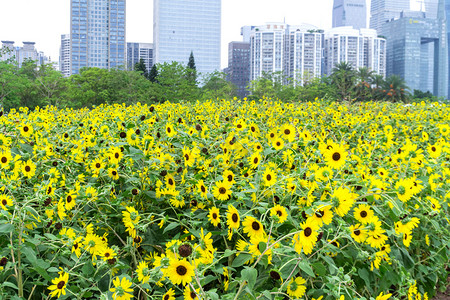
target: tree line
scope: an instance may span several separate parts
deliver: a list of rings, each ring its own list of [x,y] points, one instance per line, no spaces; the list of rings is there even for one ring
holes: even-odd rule
[[[101,104],[125,103],[125,104],[162,102],[166,101],[214,99],[221,98],[230,99],[237,96],[236,87],[228,81],[224,73],[216,72],[199,77],[192,52],[188,64],[184,65],[176,62],[155,64],[148,73],[142,60],[136,64],[134,71],[116,69],[82,68],[79,73],[66,78],[60,72],[53,69],[51,65],[37,66],[34,61],[25,61],[20,68],[12,59],[0,62],[0,103],[5,111],[22,106],[32,108],[53,105],[59,108],[76,108],[97,106]],[[385,79],[366,68],[355,70],[347,63],[340,63],[335,67],[331,76],[311,79],[301,85],[295,84],[281,73],[265,74],[256,80],[250,82],[248,99],[259,99],[265,97],[290,101],[311,101],[315,99],[345,100],[352,101],[385,100],[392,101],[406,101],[412,97],[421,98],[431,98],[431,93],[416,92],[411,96],[403,79],[397,76],[391,76]]]

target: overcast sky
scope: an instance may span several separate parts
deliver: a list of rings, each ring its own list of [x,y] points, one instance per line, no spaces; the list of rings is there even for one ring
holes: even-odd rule
[[[22,41],[31,41],[36,42],[36,48],[51,57],[52,61],[58,61],[61,34],[70,33],[70,0],[0,0],[0,40],[11,40],[16,42],[16,46],[22,46]],[[241,41],[240,27],[247,25],[261,25],[272,21],[281,22],[285,20],[287,24],[295,25],[303,23],[308,23],[323,29],[331,28],[332,8],[333,0],[222,0],[222,31],[221,64],[222,68],[227,66],[227,48],[229,41]],[[153,42],[153,0],[127,0],[127,42]],[[368,0],[368,8],[371,0]]]

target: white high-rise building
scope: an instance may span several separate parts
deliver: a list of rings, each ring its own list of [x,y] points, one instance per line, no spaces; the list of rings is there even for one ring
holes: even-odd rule
[[[64,34],[62,35],[61,36],[61,42],[59,60],[59,69],[62,74],[66,77],[70,76],[71,74],[70,58],[71,56],[70,38],[70,34]]]
[[[366,5],[366,0],[334,0],[333,7],[332,23],[332,27],[352,26],[354,29],[367,28],[367,21],[366,14],[367,16]]]
[[[283,23],[266,23],[266,25],[254,27],[250,35],[250,80],[254,80],[260,77],[265,73],[271,73],[283,71],[285,51],[284,50],[284,39],[286,32],[287,24]]]
[[[349,63],[356,69],[362,67],[366,67],[378,74],[385,76],[386,72],[386,40],[377,36],[376,30],[372,29],[363,29],[357,30],[350,27],[336,27],[325,32],[324,45],[325,68],[324,73],[330,75],[335,65],[341,62],[345,62]]]
[[[8,49],[7,53],[2,54],[0,58],[3,61],[9,59],[14,59],[19,67],[22,67],[22,64],[27,61],[34,61],[38,67],[39,66],[50,63],[50,58],[46,56],[42,51],[37,51],[35,47],[35,42],[23,42],[23,47],[14,46],[14,41],[2,41],[2,48]]]
[[[306,24],[298,26],[290,26],[288,25],[285,36],[285,43],[284,74],[293,80],[295,84],[303,85],[306,82],[310,81],[311,79],[320,77],[322,72],[322,67],[323,57],[322,53],[323,45],[323,31],[314,26]]]
[[[201,73],[210,73],[220,69],[221,21],[221,0],[154,0],[154,8],[153,41],[155,46],[154,53],[155,63],[159,63],[176,61],[186,65],[189,59],[190,53],[193,53],[197,71]]]

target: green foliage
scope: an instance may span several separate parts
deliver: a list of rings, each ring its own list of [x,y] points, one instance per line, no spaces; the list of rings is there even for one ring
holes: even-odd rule
[[[158,70],[156,64],[154,64],[151,69],[148,75],[148,79],[152,82],[154,83],[157,82],[158,72]]]
[[[141,73],[145,78],[148,78],[149,75],[145,64],[144,60],[141,58],[139,62],[135,64],[134,70]]]
[[[199,94],[199,89],[194,81],[192,81],[191,73],[191,69],[177,62],[167,63],[157,64],[158,72],[157,81],[159,85],[156,95],[157,101],[165,101],[169,100],[173,101],[186,100],[194,100],[198,98]]]
[[[226,74],[221,72],[217,71],[206,75],[203,79],[205,83],[202,89],[202,99],[211,99],[224,98],[228,99],[232,98],[236,96],[236,87],[230,82],[226,80]]]
[[[189,80],[190,81],[195,84],[197,84],[197,70],[196,68],[194,56],[192,51],[191,51],[188,62],[187,67],[187,76]]]

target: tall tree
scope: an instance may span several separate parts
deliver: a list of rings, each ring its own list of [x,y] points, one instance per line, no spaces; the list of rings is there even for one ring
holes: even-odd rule
[[[197,73],[194,56],[192,51],[191,50],[187,67],[188,74],[188,80],[196,84],[197,84]]]
[[[139,62],[135,64],[135,66],[134,70],[138,72],[142,72],[142,75],[146,78],[148,78],[148,72],[145,63],[144,59],[141,58]]]
[[[391,101],[394,102],[404,101],[408,99],[409,95],[408,91],[407,90],[408,88],[404,79],[397,75],[392,75],[385,79],[384,90],[382,91],[386,94],[386,99]]]
[[[158,69],[156,65],[157,64],[154,64],[151,69],[148,75],[148,79],[152,82],[154,83],[158,83],[157,79],[158,75]]]
[[[336,64],[332,71],[331,77],[332,81],[332,84],[334,84],[341,100],[351,100],[353,93],[353,88],[354,90],[356,76],[355,71],[350,63],[346,62],[341,62]]]

